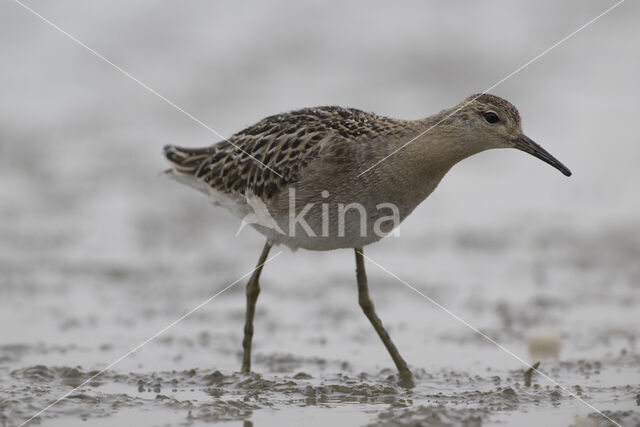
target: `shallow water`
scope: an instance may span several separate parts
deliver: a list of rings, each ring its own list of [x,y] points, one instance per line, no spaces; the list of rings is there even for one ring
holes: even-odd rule
[[[628,52],[640,38],[634,18],[639,6],[629,2],[494,91],[519,106],[527,132],[574,170],[570,180],[521,153],[487,152],[456,167],[431,197],[401,227],[400,234],[367,248],[364,254],[461,318],[457,320],[368,261],[370,289],[379,315],[417,378],[414,390],[399,388],[392,362],[358,306],[352,251],[282,253],[265,267],[257,313],[252,376],[238,375],[244,314],[244,279],[76,391],[79,385],[254,268],[263,240],[249,228],[235,236],[239,223],[194,192],[157,176],[166,166],[159,152],[162,144],[206,145],[217,139],[11,2],[0,5],[0,44],[3,49],[0,112],[0,426],[17,426],[66,393],[73,392],[32,422],[47,426],[176,425],[428,425],[611,426],[568,390],[624,426],[640,426],[640,311],[640,200],[637,195],[639,145],[634,127],[640,61]],[[560,11],[553,2],[499,4],[504,15],[488,13],[481,4],[408,2],[393,7],[380,3],[304,7],[286,0],[264,6],[197,3],[178,9],[170,2],[156,2],[152,12],[144,2],[33,4],[42,13],[227,136],[267,114],[308,105],[341,104],[406,118],[432,113],[486,87],[602,11],[602,3],[574,2]],[[461,323],[463,319],[528,363],[540,361],[540,369],[561,387],[534,373],[526,386],[525,365]],[[546,345],[548,355],[534,354]]]

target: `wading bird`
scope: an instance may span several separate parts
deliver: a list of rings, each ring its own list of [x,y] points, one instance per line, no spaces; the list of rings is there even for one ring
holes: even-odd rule
[[[471,155],[490,149],[515,148],[528,153],[555,167],[568,177],[572,172],[522,132],[520,115],[515,107],[504,99],[488,94],[471,95],[456,106],[419,120],[403,120],[384,117],[354,109],[329,106],[303,109],[268,117],[222,141],[206,148],[186,148],[170,145],[163,149],[173,168],[166,172],[173,178],[207,194],[214,203],[227,208],[236,216],[245,219],[267,239],[256,268],[247,284],[246,293],[247,302],[243,346],[242,372],[250,373],[253,322],[262,267],[273,244],[284,244],[292,249],[325,250],[354,247],[359,304],[388,350],[400,374],[400,383],[409,386],[413,384],[411,372],[384,328],[369,295],[363,257],[363,247],[379,240],[389,233],[425,199],[429,196],[452,166]]]

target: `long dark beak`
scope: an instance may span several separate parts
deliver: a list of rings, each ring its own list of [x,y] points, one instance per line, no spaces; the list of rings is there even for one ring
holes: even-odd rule
[[[570,176],[572,175],[571,171],[547,151],[524,134],[521,134],[514,140],[515,148],[528,153],[540,159],[554,167],[564,174],[566,176]]]

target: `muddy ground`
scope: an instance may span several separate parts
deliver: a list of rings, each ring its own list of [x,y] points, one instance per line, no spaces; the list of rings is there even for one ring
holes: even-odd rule
[[[416,388],[409,390],[399,387],[388,356],[356,304],[349,252],[311,256],[301,253],[283,253],[266,273],[257,318],[253,376],[238,374],[244,298],[240,284],[226,292],[40,416],[44,425],[66,425],[84,419],[94,424],[190,425],[202,422],[250,422],[256,425],[300,423],[307,425],[539,425],[543,421],[555,425],[592,426],[611,425],[569,394],[574,393],[623,425],[638,425],[640,394],[637,319],[638,266],[626,255],[640,251],[639,237],[613,233],[586,240],[567,234],[518,242],[508,239],[489,250],[491,235],[443,235],[423,263],[436,265],[443,252],[468,266],[459,282],[433,279],[417,284],[420,289],[479,327],[486,334],[528,361],[538,360],[527,350],[533,334],[561,344],[556,356],[541,358],[540,370],[567,390],[533,373],[528,386],[523,365],[387,275],[371,269],[372,292],[385,323],[416,374]],[[196,249],[185,249],[182,258],[166,264],[159,259],[143,269],[125,261],[106,263],[44,258],[38,270],[17,261],[3,265],[10,277],[3,288],[4,343],[2,347],[2,424],[15,425],[98,372],[105,366],[235,279],[231,274],[250,266],[250,261],[233,260],[231,252],[214,262]],[[503,259],[523,250],[523,243],[534,258],[514,259],[512,266],[489,274],[503,279],[483,280],[476,277],[488,258]],[[608,282],[585,263],[597,259],[599,271],[627,271]],[[414,283],[421,275],[422,264],[408,269]],[[49,244],[62,248],[66,243],[50,236]],[[610,255],[607,260],[597,256],[605,247]],[[390,261],[398,270],[406,261]],[[372,248],[371,257],[385,254]],[[316,268],[324,274],[307,274]]]
[[[162,144],[207,145],[217,138],[9,1],[0,7],[2,59],[0,142],[0,426],[18,426],[66,393],[72,393],[31,421],[42,426],[189,425],[575,426],[588,427],[616,425],[640,426],[640,200],[637,195],[639,146],[634,128],[640,61],[628,52],[638,38],[636,4],[628,3],[493,92],[518,104],[528,133],[575,171],[570,179],[520,152],[490,152],[462,162],[400,228],[400,234],[367,248],[365,254],[512,352],[506,353],[372,263],[367,264],[371,293],[382,320],[416,376],[416,388],[399,388],[392,362],[358,306],[352,250],[318,253],[285,250],[264,268],[254,342],[254,375],[239,375],[244,307],[243,280],[127,357],[120,358],[253,268],[263,242],[249,227],[236,236],[240,221],[213,207],[199,194],[157,175],[166,166],[160,154]],[[227,136],[267,114],[308,105],[341,104],[401,117],[417,117],[434,112],[484,88],[602,11],[602,3],[574,2],[559,11],[553,2],[502,4],[504,15],[487,14],[481,5],[409,3],[394,7],[381,3],[335,7],[306,6],[281,0],[267,5],[196,3],[177,9],[172,2],[145,3],[32,3],[39,11]],[[513,355],[528,363],[540,361],[540,373],[525,377],[526,366]],[[507,25],[510,36],[506,40],[495,28]],[[108,371],[73,390],[116,360]]]

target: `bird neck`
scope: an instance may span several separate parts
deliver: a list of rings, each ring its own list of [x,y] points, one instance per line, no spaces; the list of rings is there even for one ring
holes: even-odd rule
[[[454,123],[446,117],[450,112],[446,110],[435,115],[417,121],[417,138],[397,153],[403,152],[405,159],[410,169],[423,178],[431,177],[440,179],[457,163],[483,150],[482,145],[458,122]]]
[[[400,205],[403,215],[408,214],[432,192],[450,169],[457,163],[466,158],[483,150],[482,144],[477,144],[466,128],[460,126],[459,120],[455,123],[447,117],[452,110],[445,110],[437,114],[423,119],[412,121],[404,121],[393,136],[385,139],[385,150],[378,154],[384,155],[381,160],[363,179],[370,181],[369,185],[390,200],[395,199]]]
[[[386,170],[383,175],[387,177],[391,174],[395,175],[394,184],[405,184],[406,191],[410,193],[413,201],[418,204],[423,200],[434,190],[445,175],[455,164],[472,155],[482,151],[481,145],[471,138],[467,130],[442,119],[448,114],[446,110],[438,114],[413,122],[411,135],[399,138],[392,145],[394,150],[399,149],[395,154],[379,165]],[[412,138],[416,139],[407,144]]]

